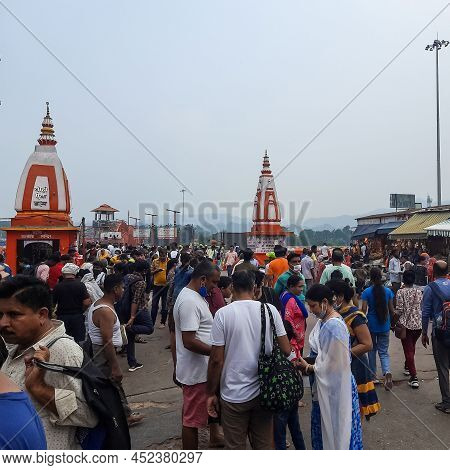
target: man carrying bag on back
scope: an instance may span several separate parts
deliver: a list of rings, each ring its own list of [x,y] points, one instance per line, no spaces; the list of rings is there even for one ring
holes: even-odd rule
[[[442,397],[442,402],[435,405],[436,409],[450,415],[450,399],[449,376],[450,354],[450,324],[449,320],[450,308],[450,281],[447,276],[448,274],[448,264],[444,261],[437,261],[433,268],[433,272],[435,281],[429,284],[424,290],[422,309],[422,343],[426,348],[429,343],[428,330],[430,319],[432,322],[432,329],[431,342],[438,375],[439,385]]]

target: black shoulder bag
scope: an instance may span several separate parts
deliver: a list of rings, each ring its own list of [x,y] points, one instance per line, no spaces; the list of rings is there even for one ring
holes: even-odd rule
[[[273,339],[273,349],[270,355],[265,355],[266,325],[265,305],[261,303],[261,346],[259,358],[258,369],[260,388],[260,404],[263,409],[276,412],[292,409],[303,396],[303,382],[302,378],[291,362],[285,357],[279,346],[276,333],[273,316],[269,307],[267,309],[270,321]]]

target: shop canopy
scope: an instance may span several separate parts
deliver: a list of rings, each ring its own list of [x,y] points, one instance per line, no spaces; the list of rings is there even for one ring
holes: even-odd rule
[[[362,225],[358,225],[352,235],[352,239],[355,240],[366,238],[370,238],[374,237],[377,230],[382,224],[366,224]]]
[[[446,237],[450,237],[450,220],[446,220],[442,222],[431,226],[426,228],[426,229],[428,236]]]
[[[389,238],[394,239],[423,239],[427,237],[427,228],[435,225],[450,219],[450,211],[428,211],[416,213],[404,223],[389,234]]]
[[[357,240],[365,238],[373,238],[379,235],[384,235],[388,234],[396,228],[400,226],[404,222],[389,222],[391,223],[377,224],[366,224],[358,225],[352,235],[352,240]]]
[[[386,235],[390,233],[395,229],[402,225],[405,222],[401,221],[394,221],[396,222],[391,222],[383,224],[377,229],[376,234],[377,235]]]

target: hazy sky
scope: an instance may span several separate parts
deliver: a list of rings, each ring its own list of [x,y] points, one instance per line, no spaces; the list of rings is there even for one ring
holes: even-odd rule
[[[446,1],[299,1],[206,1],[60,1],[45,5],[34,1],[2,0],[40,40],[164,162],[193,193],[185,198],[196,205],[206,201],[253,201],[264,151],[267,147],[274,172],[278,172],[373,76],[445,6]],[[0,114],[2,173],[1,217],[12,216],[15,195],[21,171],[36,142],[48,99],[54,122],[59,154],[70,181],[74,220],[84,215],[90,220],[89,210],[104,202],[133,214],[141,201],[172,205],[180,201],[180,185],[141,147],[0,4]],[[310,201],[308,217],[363,213],[389,205],[389,192],[417,193],[418,197],[435,196],[435,86],[434,55],[423,50],[437,35],[450,40],[450,6],[276,181],[279,197],[284,203]],[[450,198],[448,179],[450,164],[450,47],[441,54],[441,109],[443,200]]]

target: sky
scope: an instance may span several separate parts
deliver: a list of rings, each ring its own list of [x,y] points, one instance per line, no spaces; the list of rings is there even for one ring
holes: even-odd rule
[[[93,2],[64,0],[45,5],[29,0],[0,0],[0,116],[2,171],[1,217],[11,217],[20,174],[37,140],[48,100],[58,142],[57,148],[70,182],[74,221],[93,218],[89,211],[104,202],[120,210],[122,217],[141,213],[144,204],[180,208],[181,188],[186,187],[186,201],[197,211],[206,205],[214,212],[220,203],[252,206],[265,148],[267,149],[275,175],[448,3],[444,1],[381,0],[377,2],[361,0],[320,1],[208,0],[123,1],[103,0]],[[367,213],[376,208],[389,207],[389,193],[414,193],[419,198],[436,197],[435,57],[424,48],[438,36],[450,40],[450,6],[285,170],[275,178],[279,198],[284,206],[307,207],[305,218]],[[443,200],[450,199],[447,175],[450,169],[450,80],[450,47],[440,55],[441,103],[441,136]],[[35,37],[2,7],[7,6]],[[161,166],[144,147],[156,155],[165,167]],[[61,60],[55,60],[39,41]]]

